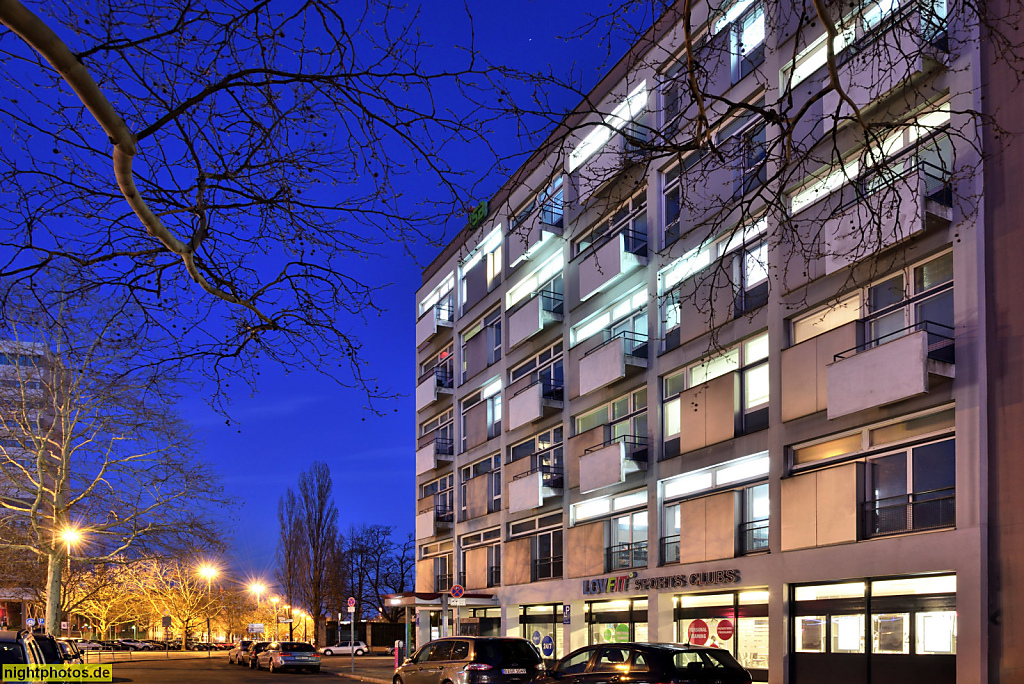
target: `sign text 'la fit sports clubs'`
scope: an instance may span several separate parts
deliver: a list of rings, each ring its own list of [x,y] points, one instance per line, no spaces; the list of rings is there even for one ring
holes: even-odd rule
[[[646,591],[655,591],[688,587],[703,587],[737,583],[741,581],[740,569],[719,570],[666,576],[639,578],[636,572],[612,577],[583,580],[583,594],[599,594]]]

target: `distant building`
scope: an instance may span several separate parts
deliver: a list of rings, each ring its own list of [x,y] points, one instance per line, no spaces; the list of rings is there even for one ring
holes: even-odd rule
[[[1024,311],[1017,288],[1024,247],[1020,208],[1024,157],[1019,142],[1000,160],[983,159],[972,140],[1000,145],[964,111],[991,111],[1019,124],[1022,98],[1009,87],[1017,67],[1000,62],[975,28],[947,20],[942,9],[925,4],[869,3],[850,14],[836,43],[839,79],[864,116],[893,124],[874,149],[856,148],[851,108],[833,92],[815,97],[829,78],[822,29],[772,26],[778,5],[742,0],[712,12],[698,2],[692,19],[710,92],[750,108],[708,102],[716,152],[651,153],[660,137],[679,140],[693,127],[694,105],[680,81],[681,27],[663,18],[592,92],[565,130],[554,135],[426,270],[417,298],[417,589],[424,601],[461,583],[471,593],[494,595],[494,607],[457,607],[462,632],[525,636],[554,659],[582,646],[629,640],[713,644],[730,650],[761,682],[997,682],[1024,676],[1023,508],[1018,502],[1024,468],[1017,452],[1024,408]],[[790,94],[789,111],[809,107],[805,136],[821,161],[790,185],[778,171],[779,127],[748,112],[778,102],[780,78]],[[419,643],[439,634],[445,621],[438,610],[419,610]]]

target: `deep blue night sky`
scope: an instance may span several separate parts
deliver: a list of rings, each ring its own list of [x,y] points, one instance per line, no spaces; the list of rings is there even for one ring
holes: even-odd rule
[[[205,442],[205,457],[221,475],[228,493],[240,501],[231,514],[231,566],[252,577],[272,578],[277,537],[276,506],[280,496],[314,460],[325,460],[331,467],[342,529],[362,523],[380,523],[396,526],[400,538],[414,530],[414,356],[415,292],[421,281],[421,269],[438,253],[436,248],[421,244],[412,247],[418,264],[396,247],[384,264],[379,261],[357,266],[372,280],[384,272],[393,284],[376,299],[386,313],[357,331],[364,344],[364,356],[381,385],[405,395],[383,419],[363,411],[364,400],[355,390],[344,390],[313,369],[288,375],[276,368],[263,367],[257,394],[234,395],[230,415],[234,425],[225,425],[224,417],[214,414],[196,397],[184,409]],[[608,6],[584,3],[523,0],[501,3],[473,0],[467,4],[475,19],[477,48],[489,61],[522,69],[565,73],[574,68],[588,88],[596,84],[610,51],[596,41],[562,40],[584,22],[587,9],[606,11]],[[426,39],[436,44],[441,59],[448,44],[468,43],[469,23],[461,3],[438,0],[425,3],[419,21]],[[411,196],[429,198],[432,191],[410,178],[406,192]],[[496,140],[508,139],[508,152],[518,151],[518,142],[498,131]],[[564,93],[558,101],[564,109],[577,103]],[[625,46],[615,46],[612,59],[618,59]],[[459,226],[452,224],[445,233],[452,236]]]

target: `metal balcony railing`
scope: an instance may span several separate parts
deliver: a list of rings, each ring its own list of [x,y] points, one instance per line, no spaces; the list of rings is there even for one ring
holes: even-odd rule
[[[449,297],[447,300],[439,302],[434,306],[435,319],[438,321],[449,322],[453,322],[454,318],[454,304],[453,299]]]
[[[661,538],[660,542],[661,548],[661,563],[664,564],[680,563],[680,537],[678,534]]]
[[[606,573],[618,570],[642,567],[646,567],[648,563],[648,548],[646,540],[632,543],[621,544],[607,548],[605,562]]]
[[[754,520],[742,523],[738,527],[739,549],[740,555],[746,555],[769,551],[769,521],[766,517],[766,519]]]
[[[446,505],[435,505],[434,510],[436,523],[451,524],[454,522],[454,510]]]
[[[592,453],[617,443],[622,443],[626,445],[625,454],[626,459],[638,462],[646,463],[648,460],[648,442],[646,436],[630,435],[620,435],[620,436],[608,438],[601,444],[590,447],[585,450],[584,454]]]
[[[547,557],[535,559],[532,564],[532,581],[551,579],[558,579],[562,577],[563,567],[563,560],[562,556]]]
[[[500,566],[490,566],[488,569],[488,587],[495,587],[501,585],[501,570]]]
[[[435,576],[435,592],[446,592],[450,590],[452,586],[452,574],[439,574]]]
[[[435,454],[443,456],[452,456],[454,453],[454,444],[452,438],[447,438],[438,437],[434,441]]]
[[[562,401],[564,396],[564,385],[563,381],[549,378],[537,377],[536,372],[531,374],[533,378],[530,384],[522,388],[514,393],[513,397],[520,395],[538,384],[542,386],[541,392],[543,398],[558,401]]]
[[[954,329],[949,326],[931,321],[921,321],[916,323],[868,340],[854,347],[835,354],[833,359],[835,362],[852,357],[856,354],[892,341],[911,333],[923,330],[928,333],[928,343],[927,354],[929,359],[950,363],[955,363],[955,344]],[[911,304],[915,300],[909,300],[900,306]]]
[[[435,366],[433,371],[435,382],[435,387],[443,389],[452,389],[454,384],[454,376],[453,369],[448,365],[443,366]]]
[[[625,350],[626,354],[642,358],[647,358],[647,348],[648,336],[643,333],[638,333],[630,331],[622,331],[613,334],[611,329],[609,328],[602,331],[605,337],[602,343],[587,351],[582,358],[585,358],[617,339],[622,338],[625,342]]]
[[[543,465],[539,465],[526,472],[516,475],[512,480],[517,480],[525,478],[534,473],[541,473],[542,486],[557,489],[562,489],[564,481],[563,469],[561,466]]]
[[[956,513],[954,487],[940,489],[882,498],[864,503],[864,538],[872,538],[924,530],[955,527]]]

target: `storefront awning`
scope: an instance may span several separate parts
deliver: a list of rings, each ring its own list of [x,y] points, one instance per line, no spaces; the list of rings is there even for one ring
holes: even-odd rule
[[[443,604],[443,599],[447,599],[444,603],[451,605],[451,595],[445,592],[404,592],[385,596],[387,605],[392,607],[405,606],[417,608],[441,608]],[[462,597],[465,606],[494,606],[499,605],[498,598],[491,594],[483,593],[465,593]]]

